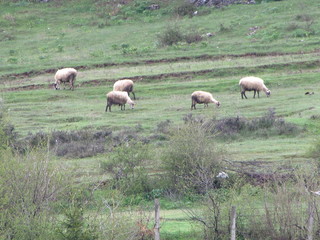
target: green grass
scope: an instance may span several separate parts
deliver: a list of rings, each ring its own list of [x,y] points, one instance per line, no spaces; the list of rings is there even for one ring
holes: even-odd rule
[[[215,36],[196,44],[183,44],[162,48],[157,47],[157,34],[163,32],[172,20],[171,5],[164,5],[160,13],[128,14],[136,9],[132,5],[126,6],[128,19],[122,20],[123,15],[113,18],[100,18],[91,0],[74,1],[52,1],[48,3],[29,3],[25,1],[10,3],[4,0],[0,4],[0,92],[9,120],[21,138],[39,131],[49,132],[57,130],[101,129],[106,128],[116,131],[126,127],[141,127],[141,135],[150,137],[160,122],[170,120],[176,125],[183,124],[183,117],[188,114],[210,118],[243,117],[249,119],[262,116],[271,108],[287,122],[293,123],[305,130],[295,136],[241,136],[235,139],[217,141],[218,145],[228,151],[227,159],[237,166],[247,161],[249,170],[269,172],[289,168],[312,168],[311,160],[307,153],[319,131],[320,102],[319,65],[320,22],[316,21],[310,25],[298,16],[307,16],[313,19],[319,19],[319,1],[312,0],[302,4],[300,0],[281,1],[252,5],[235,5],[219,9],[211,9],[209,14],[188,18],[173,18],[177,25],[187,32],[194,29],[202,33],[213,32]],[[96,156],[79,159],[56,158],[55,163],[74,170],[79,184],[94,183],[108,179],[109,175],[101,172],[99,163],[107,158],[108,152]],[[107,92],[111,91],[113,82],[124,77],[135,78],[136,105],[134,110],[121,111],[118,106],[112,106],[112,112],[105,112]],[[197,239],[198,229],[188,221],[182,211],[176,209],[163,211],[164,218],[171,219],[162,223],[163,239]],[[241,100],[238,83],[240,78],[248,75],[255,75],[264,79],[271,92],[271,97],[267,98],[264,93],[260,93],[260,99],[252,99],[253,92],[247,93],[248,100]],[[57,67],[79,66],[75,91],[66,90],[54,91],[52,87],[54,73]],[[192,112],[190,94],[197,89],[212,92],[214,97],[222,103],[220,109],[211,104],[205,110],[201,104]],[[164,145],[152,142],[155,165],[159,160],[157,154]],[[124,54],[122,44],[138,49],[134,53]],[[305,31],[314,29],[312,33],[297,37],[298,29]],[[253,26],[260,27],[255,35],[247,36]],[[305,95],[305,91],[313,91],[315,95]],[[31,71],[30,75],[13,75]]]
[[[297,15],[307,15],[314,19],[319,18],[319,13],[316,9],[319,3],[315,0],[304,4],[296,0],[253,5],[238,5],[230,6],[222,10],[212,10],[211,14],[189,18],[176,19],[177,24],[187,31],[195,29],[204,34],[208,32],[215,32],[216,36],[205,40],[206,44],[196,44],[164,48],[157,48],[157,34],[161,33],[172,20],[169,16],[149,16],[150,21],[146,21],[142,18],[137,20],[129,19],[120,24],[113,24],[99,29],[97,21],[98,17],[93,4],[90,0],[83,0],[74,5],[73,1],[51,2],[47,4],[37,3],[24,4],[12,3],[1,3],[0,14],[4,37],[0,43],[0,55],[5,57],[1,59],[0,69],[2,74],[49,68],[84,65],[107,62],[138,61],[148,59],[174,58],[180,56],[191,56],[205,54],[215,55],[226,54],[239,54],[249,52],[282,52],[309,51],[317,48],[319,41],[318,29],[320,23],[315,22],[309,27],[316,30],[314,34],[306,37],[293,37],[292,32],[287,30],[287,24],[293,22],[305,29],[307,23],[297,19]],[[122,55],[121,44],[127,44],[138,49],[138,54]],[[249,27],[260,26],[261,30],[254,36],[248,36]],[[230,30],[221,31],[221,25]]]

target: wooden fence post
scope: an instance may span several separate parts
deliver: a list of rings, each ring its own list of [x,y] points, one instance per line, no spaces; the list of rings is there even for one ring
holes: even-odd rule
[[[154,229],[155,237],[154,239],[156,240],[160,240],[160,230],[159,232],[160,228],[160,206],[159,199],[156,198],[155,201],[155,225]]]
[[[236,240],[236,207],[234,206],[232,206],[231,210],[230,219],[231,223],[230,224],[231,240]]]
[[[314,217],[314,204],[312,201],[310,204],[309,202],[308,210],[309,216],[307,230],[308,228],[308,235],[307,240],[313,240],[313,233]]]

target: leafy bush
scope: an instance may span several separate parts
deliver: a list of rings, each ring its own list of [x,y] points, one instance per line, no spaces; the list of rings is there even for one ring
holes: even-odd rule
[[[106,138],[113,133],[109,130],[102,130],[97,132],[86,130],[80,130],[78,131],[54,131],[48,134],[43,132],[39,132],[34,134],[30,134],[24,139],[20,142],[16,144],[18,149],[20,149],[20,151],[24,151],[26,147],[35,147],[40,146],[46,143],[49,143],[50,150],[51,150],[58,156],[63,156],[69,158],[80,158],[92,156],[105,151]]]
[[[206,123],[214,126],[211,130],[212,133],[216,134],[221,137],[233,138],[245,135],[257,137],[267,137],[277,135],[294,135],[298,134],[301,130],[295,124],[285,122],[285,120],[276,116],[274,109],[269,109],[265,115],[261,117],[251,119],[247,119],[237,116],[238,117],[225,118],[218,120],[214,119]]]
[[[218,150],[211,135],[207,135],[208,131],[203,125],[196,123],[190,123],[184,125],[173,131],[172,131],[170,139],[162,154],[163,167],[166,172],[165,176],[168,180],[169,188],[173,190],[184,194],[190,192],[200,193],[202,194],[208,192],[209,190],[217,187],[217,183],[215,177],[218,172],[221,168],[221,161],[223,157],[222,152]]]
[[[162,47],[166,46],[170,46],[178,44],[184,42],[189,44],[202,41],[204,39],[203,38],[200,33],[197,32],[199,31],[194,30],[184,33],[183,32],[179,27],[175,26],[169,26],[164,32],[157,35],[159,45]]]
[[[0,210],[0,236],[7,236],[6,239],[54,239],[51,234],[53,233],[53,224],[50,219],[51,218],[52,204],[60,198],[65,189],[65,186],[68,186],[67,181],[60,169],[53,167],[50,163],[50,157],[46,150],[32,150],[23,155],[15,154],[11,151],[2,151],[0,155]]]
[[[194,4],[184,1],[184,2],[177,6],[174,10],[175,11],[173,11],[175,15],[182,16],[187,16],[192,17],[197,8],[196,7]]]
[[[179,42],[183,41],[183,34],[179,27],[173,26],[169,26],[165,31],[157,36],[158,37],[158,41],[161,47],[162,46],[170,46]]]
[[[184,40],[189,44],[199,42],[203,40],[203,38],[200,34],[196,32],[191,32],[193,33],[189,33],[184,36]]]
[[[283,1],[281,0],[256,0],[256,3],[266,3],[276,1]]]
[[[136,142],[131,141],[125,142],[114,149],[113,153],[110,154],[107,161],[101,163],[102,169],[112,175],[112,180],[111,187],[118,189],[124,193],[128,195],[134,194],[147,193],[150,191],[148,176],[146,169],[146,161],[150,158],[148,145],[143,144],[140,142]]]

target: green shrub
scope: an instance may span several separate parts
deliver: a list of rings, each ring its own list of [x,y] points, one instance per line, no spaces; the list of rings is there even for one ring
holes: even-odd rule
[[[207,192],[211,189],[216,188],[217,184],[215,176],[222,167],[221,161],[224,154],[218,149],[214,143],[214,139],[212,139],[212,135],[208,135],[208,129],[202,125],[197,123],[188,123],[172,131],[170,139],[162,154],[163,167],[166,172],[165,176],[168,180],[168,187],[174,191],[184,194],[188,194],[188,192],[193,192],[203,194]]]
[[[64,219],[57,230],[58,235],[58,239],[65,240],[91,240],[98,239],[98,236],[95,228],[88,224],[84,217],[84,210],[81,205],[82,204],[76,203],[71,203],[71,206],[67,208],[64,212]]]
[[[256,0],[256,3],[266,3],[276,1],[283,1],[281,0]]]
[[[121,145],[117,146],[114,150],[109,156],[107,161],[101,163],[101,168],[112,175],[112,180],[111,187],[119,190],[127,195],[147,193],[151,190],[149,185],[148,174],[146,170],[146,164],[150,157],[148,145],[138,142],[129,141],[124,143]]]
[[[192,17],[194,12],[195,12],[197,8],[195,8],[197,7],[193,4],[185,1],[182,3],[176,7],[175,7],[174,11],[173,11],[175,15],[182,16],[187,16]]]
[[[93,131],[87,130],[78,130],[74,131],[54,131],[50,133],[39,132],[34,134],[29,133],[29,135],[23,139],[15,142],[14,147],[21,152],[25,151],[28,148],[32,148],[40,146],[48,142],[51,151],[58,156],[69,158],[80,158],[92,156],[105,151],[106,138],[111,135],[112,131],[108,130]],[[71,119],[67,120],[71,122]]]
[[[226,138],[224,137],[231,138],[242,136],[267,137],[277,135],[297,135],[302,130],[295,125],[291,123],[285,122],[285,120],[276,116],[274,109],[269,109],[267,113],[261,117],[251,119],[247,119],[237,116],[238,117],[225,118],[217,120],[215,119],[206,123],[214,126],[211,130],[212,133],[216,134],[221,137]]]
[[[158,41],[160,46],[172,46],[172,45],[182,41],[184,40],[183,34],[179,27],[175,26],[169,26],[165,31],[157,36],[158,37]]]
[[[51,235],[53,231],[54,224],[51,220],[52,206],[54,202],[58,201],[68,184],[61,170],[55,167],[50,164],[50,157],[47,151],[43,150],[32,150],[23,155],[15,154],[11,151],[2,151],[0,155],[0,210],[0,236],[7,236],[7,239],[54,239]]]
[[[175,26],[169,26],[164,32],[157,35],[159,46],[163,47],[166,46],[170,46],[174,45],[176,46],[180,44],[188,43],[189,44],[199,42],[203,40],[203,38],[201,34],[196,30],[191,30],[186,33],[183,33],[183,32],[179,27]]]

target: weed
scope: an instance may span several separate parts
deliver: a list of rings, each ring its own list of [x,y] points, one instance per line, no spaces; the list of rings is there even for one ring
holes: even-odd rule
[[[287,31],[291,31],[295,30],[299,28],[299,25],[296,23],[293,22],[289,24],[286,28]]]
[[[17,64],[18,62],[18,58],[12,57],[11,57],[7,59],[7,62],[11,64]]]
[[[15,24],[16,23],[16,19],[12,14],[8,13],[3,15],[3,19],[4,19],[12,24]]]
[[[232,28],[231,26],[228,26],[222,23],[220,23],[219,30],[219,32],[223,33],[228,32],[229,32],[233,29]]]
[[[176,7],[173,12],[175,12],[173,13],[179,16],[187,16],[192,17],[197,8],[196,7],[194,4],[187,2],[183,2],[183,3]]]
[[[203,38],[199,33],[193,32],[195,33],[190,33],[185,35],[184,38],[185,41],[189,44],[199,42],[203,40]]]
[[[1,31],[0,29],[0,42],[3,41],[8,41],[15,40],[16,38],[12,33],[5,31]]]
[[[58,45],[57,48],[57,52],[63,52],[64,50],[64,46],[62,45]]]
[[[176,44],[179,42],[183,41],[183,34],[179,27],[173,26],[169,26],[165,31],[157,36],[160,46],[173,46],[171,45]]]
[[[96,58],[101,57],[105,56],[104,55],[104,52],[102,50],[98,50],[90,53],[91,56]]]
[[[295,20],[308,22],[313,20],[313,17],[308,14],[299,14],[295,16]]]
[[[301,131],[298,127],[291,123],[287,123],[281,118],[276,117],[275,113],[273,109],[269,109],[269,110],[263,117],[256,118],[249,120],[242,118],[238,117],[232,118],[227,118],[219,120],[215,123],[214,132],[216,132],[221,136],[225,137],[229,136],[230,137],[234,137],[239,134],[240,135],[249,135],[258,137],[261,136],[263,137],[275,135],[296,135]]]
[[[16,54],[16,50],[11,50],[13,49],[9,50],[9,55],[12,56]]]
[[[105,151],[105,147],[106,137],[110,135],[111,131],[107,130],[94,132],[84,130],[80,131],[67,132],[59,131],[55,131],[49,134],[43,132],[39,132],[35,134],[30,133],[27,137],[22,140],[15,143],[15,147],[21,152],[25,151],[25,147],[35,147],[40,146],[45,143],[49,141],[49,146],[52,151],[58,156],[62,156],[68,158],[80,158],[92,156]],[[71,119],[67,121],[77,121],[77,119]]]

